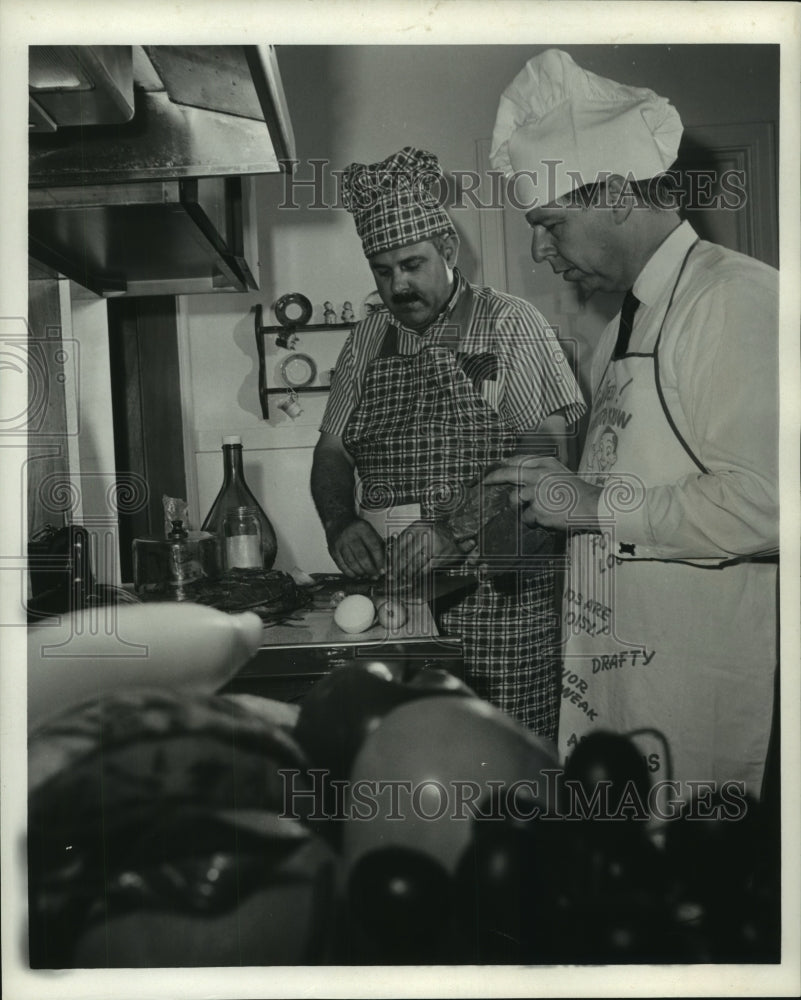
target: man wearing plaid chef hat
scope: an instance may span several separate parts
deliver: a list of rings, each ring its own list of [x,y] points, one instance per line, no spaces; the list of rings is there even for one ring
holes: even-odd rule
[[[459,238],[442,204],[445,178],[434,154],[408,146],[378,164],[352,164],[344,174],[344,202],[352,215],[384,306],[356,325],[341,353],[313,461],[312,490],[333,559],[348,577],[384,578],[389,593],[428,594],[433,572],[446,565],[463,578],[459,595],[441,615],[439,627],[462,638],[467,683],[479,694],[545,738],[554,739],[558,704],[558,623],[553,606],[556,554],[540,555],[553,542],[554,534],[525,532],[538,540],[539,552],[529,572],[519,574],[509,560],[494,573],[477,572],[471,588],[463,560],[483,525],[493,523],[477,492],[482,474],[496,462],[516,452],[527,435],[540,446],[546,436],[552,453],[559,449],[553,442],[585,410],[577,384],[555,337],[540,314],[525,301],[468,283],[455,267]],[[507,527],[517,553],[518,529],[514,516]],[[497,513],[503,522],[509,512],[505,498]]]
[[[530,60],[501,96],[492,143],[492,165],[527,184],[533,260],[546,262],[587,297],[598,290],[625,293],[621,313],[601,334],[591,362],[592,410],[578,475],[569,473],[554,457],[511,463],[489,475],[487,483],[515,483],[522,522],[562,527],[570,531],[570,561],[564,599],[565,673],[583,693],[583,708],[567,697],[561,704],[559,751],[564,759],[593,727],[633,734],[657,779],[712,782],[741,781],[755,798],[762,794],[772,725],[776,663],[778,512],[778,371],[777,272],[766,264],[702,240],[682,217],[665,175],[676,159],[683,127],[675,107],[650,90],[625,86],[582,70],[565,51],[548,50]],[[614,464],[599,464],[601,438],[614,433]],[[560,494],[573,499],[558,510],[547,499]]]

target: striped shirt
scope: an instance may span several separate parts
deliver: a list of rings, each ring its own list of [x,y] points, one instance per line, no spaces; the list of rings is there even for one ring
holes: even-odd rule
[[[577,420],[585,410],[585,405],[569,363],[553,329],[533,306],[522,299],[484,287],[472,286],[473,306],[471,319],[456,348],[461,355],[492,355],[497,361],[497,370],[481,384],[481,395],[513,431],[522,432],[536,429],[547,416],[561,411],[569,425]],[[457,286],[447,305],[438,318],[422,333],[406,328],[383,307],[356,325],[346,341],[337,360],[330,394],[320,427],[321,432],[342,436],[351,414],[359,403],[363,381],[368,366],[380,353],[387,327],[392,323],[398,328],[398,352],[402,355],[415,355],[425,346],[445,346],[455,349],[454,327],[449,321],[455,305],[468,283],[456,269]]]

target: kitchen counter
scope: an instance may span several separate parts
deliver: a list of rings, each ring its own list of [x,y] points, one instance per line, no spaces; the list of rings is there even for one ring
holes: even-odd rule
[[[463,679],[462,647],[460,637],[440,635],[428,603],[421,601],[404,602],[407,612],[407,621],[397,629],[389,629],[377,623],[363,633],[351,634],[342,631],[334,622],[331,600],[334,583],[317,593],[312,607],[297,612],[281,623],[265,625],[262,645],[257,654],[225,688],[224,692],[254,693],[286,701],[297,701],[322,677],[342,665],[379,660],[398,672],[423,666],[445,669],[458,678]]]
[[[333,618],[333,609],[314,607],[305,611],[298,612],[294,619],[277,625],[266,625],[264,631],[264,647],[279,647],[303,645],[344,645],[375,646],[389,642],[410,641],[438,637],[438,631],[427,603],[406,603],[407,620],[399,629],[388,630],[377,623],[365,631],[357,634],[346,633],[337,626]]]

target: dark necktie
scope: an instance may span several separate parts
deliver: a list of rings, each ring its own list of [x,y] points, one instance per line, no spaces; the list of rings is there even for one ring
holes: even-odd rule
[[[628,290],[625,295],[621,311],[617,340],[613,356],[615,359],[623,357],[627,352],[635,314],[640,303],[631,290]]]

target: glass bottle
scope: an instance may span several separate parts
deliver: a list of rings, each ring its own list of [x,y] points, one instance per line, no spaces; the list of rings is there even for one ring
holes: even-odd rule
[[[272,568],[276,556],[277,548],[276,537],[271,523],[246,483],[243,468],[243,454],[240,436],[228,436],[223,438],[222,446],[223,458],[223,484],[202,525],[202,530],[212,532],[218,536],[223,558],[225,554],[224,541],[224,524],[225,516],[243,507],[253,509],[256,513],[261,531],[262,567],[267,570]]]
[[[261,528],[256,507],[240,507],[225,515],[223,526],[224,563],[226,570],[235,569],[261,569],[263,560]]]

